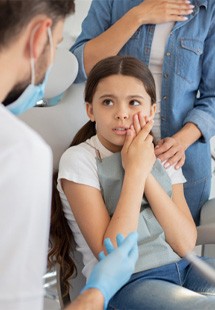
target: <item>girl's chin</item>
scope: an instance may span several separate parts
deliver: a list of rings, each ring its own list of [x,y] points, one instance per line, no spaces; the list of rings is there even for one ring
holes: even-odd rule
[[[111,144],[105,147],[110,150],[110,151],[114,153],[115,152],[119,152],[121,151],[124,144],[124,141],[120,143],[115,142],[117,143],[109,143]]]
[[[124,140],[117,143],[113,144],[113,150],[114,148],[116,153],[117,152],[121,151],[124,144],[125,139],[122,139]]]

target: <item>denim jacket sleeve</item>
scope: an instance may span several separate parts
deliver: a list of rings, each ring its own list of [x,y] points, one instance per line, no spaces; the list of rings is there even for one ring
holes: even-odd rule
[[[188,122],[192,122],[198,127],[201,132],[203,137],[201,142],[208,142],[211,137],[215,135],[215,59],[214,55],[215,51],[215,10],[213,9],[214,13],[211,17],[211,25],[207,36],[204,42],[204,50],[202,56],[202,67],[201,78],[199,86],[199,95],[196,99],[195,104],[193,109],[189,112],[184,120],[184,124]]]
[[[84,47],[87,42],[93,38],[97,37],[100,34],[107,30],[111,25],[111,17],[112,5],[114,0],[93,0],[91,5],[87,16],[82,24],[82,32],[78,37],[76,41],[70,50],[76,57],[78,61],[79,65],[79,71],[75,81],[75,83],[79,83],[85,81],[87,77],[84,67]]]

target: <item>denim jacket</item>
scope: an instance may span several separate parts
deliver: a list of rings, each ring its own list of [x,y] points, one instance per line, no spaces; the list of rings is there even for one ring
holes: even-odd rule
[[[193,0],[191,1],[195,6],[193,13],[188,16],[188,20],[183,22],[176,22],[171,32],[166,45],[163,63],[163,69],[161,111],[161,133],[162,137],[171,136],[181,129],[188,122],[192,122],[199,128],[202,133],[202,138],[197,141],[186,150],[186,162],[183,168],[183,172],[188,182],[195,183],[210,178],[211,174],[210,148],[209,141],[215,133],[215,0]],[[88,15],[82,25],[82,32],[71,49],[77,58],[79,63],[79,72],[76,82],[83,82],[86,78],[83,61],[83,51],[85,43],[105,31],[129,10],[143,1],[141,0],[93,0]],[[119,54],[124,55],[131,55],[141,60],[147,64],[149,63],[151,47],[155,25],[149,24],[140,27],[123,47]]]

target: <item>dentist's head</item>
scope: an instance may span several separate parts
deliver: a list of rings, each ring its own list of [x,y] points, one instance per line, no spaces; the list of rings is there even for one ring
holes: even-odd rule
[[[42,99],[49,69],[52,63],[56,48],[62,39],[63,26],[65,17],[74,11],[74,0],[4,0],[0,0],[0,65],[1,69],[0,78],[1,87],[0,92],[0,100],[5,105],[15,114],[19,114],[31,107],[40,99]]]

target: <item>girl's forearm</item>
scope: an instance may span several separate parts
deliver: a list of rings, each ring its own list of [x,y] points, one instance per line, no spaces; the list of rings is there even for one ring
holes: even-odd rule
[[[118,53],[131,37],[139,27],[140,25],[139,21],[136,17],[134,10],[131,9],[120,19],[112,26],[107,30],[95,38],[87,42],[84,48],[84,63],[86,74],[88,75],[90,71],[95,64],[102,59],[110,56],[117,55]]]
[[[143,195],[146,177],[147,176],[140,175],[139,171],[135,176],[136,174],[127,172],[125,175],[121,192],[119,200],[115,211],[112,217],[105,233],[104,238],[110,238],[115,245],[116,236],[119,232],[126,236],[131,232],[137,230],[139,216],[141,204],[141,202]]]
[[[197,234],[195,225],[191,217],[187,216],[173,201],[167,194],[153,176],[150,174],[146,181],[145,190],[145,194],[155,216],[162,227],[164,231],[165,235],[167,241],[178,255],[183,256],[194,248],[196,242],[196,238]],[[186,204],[185,199],[180,201]]]

